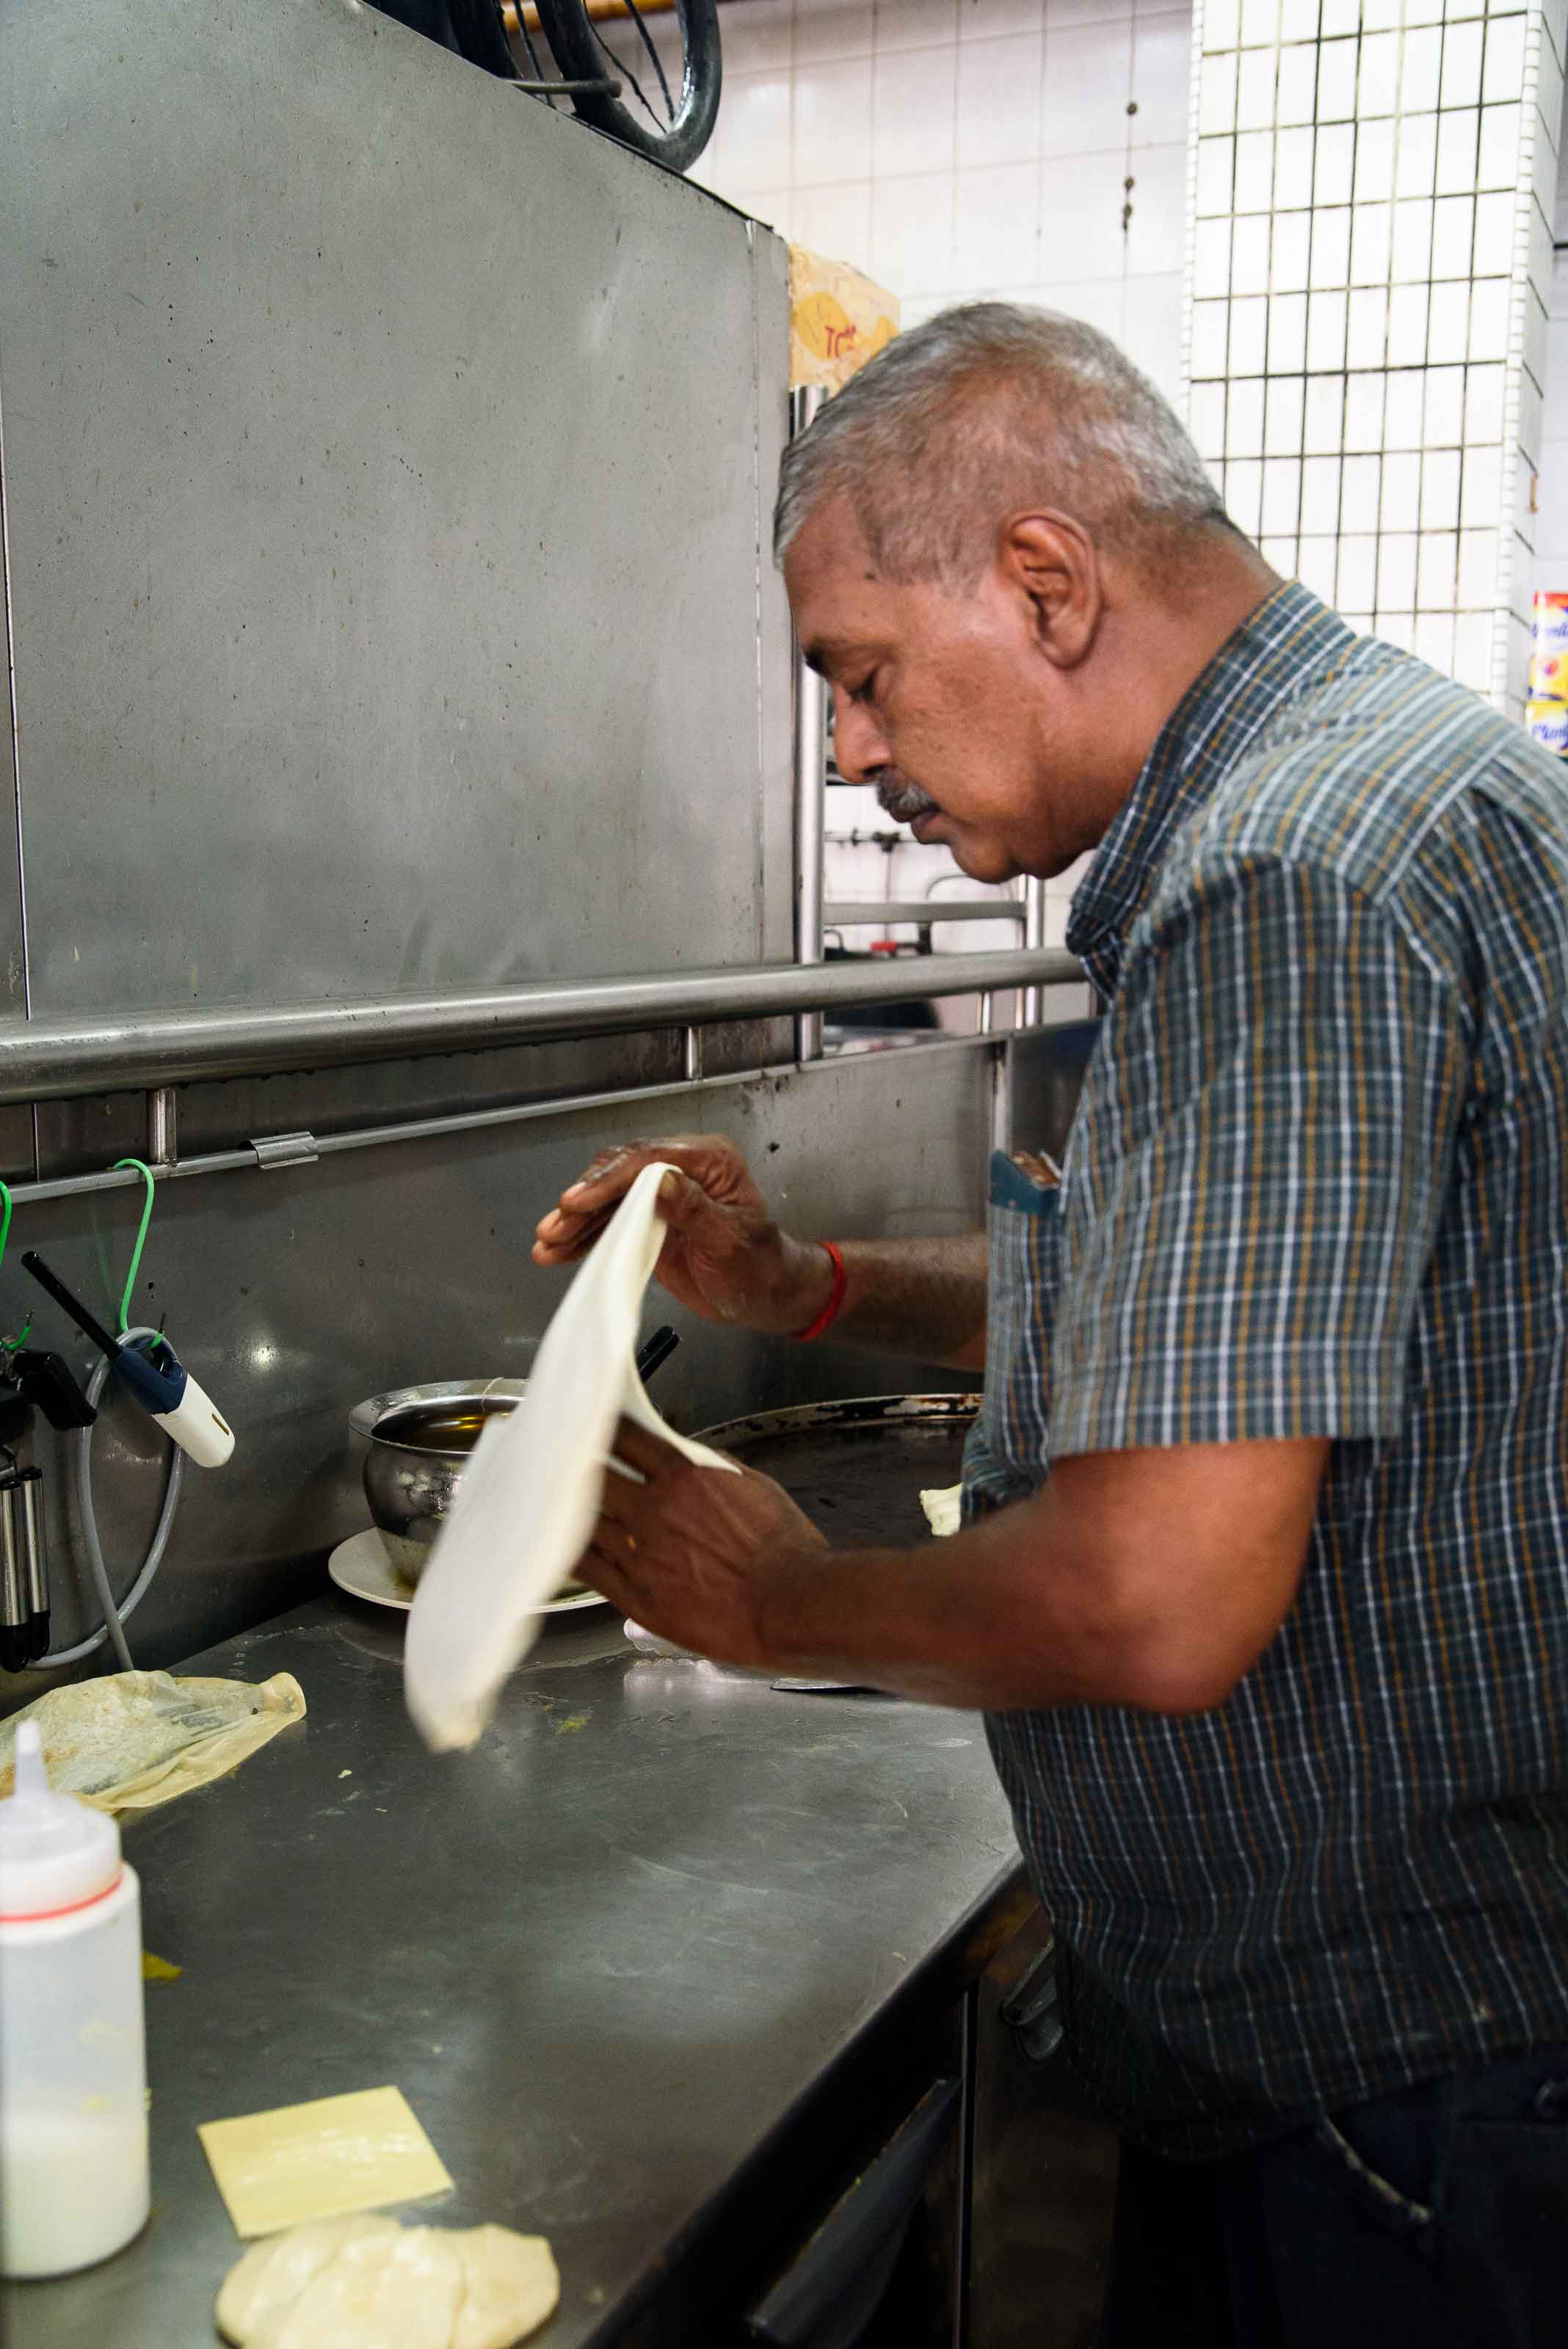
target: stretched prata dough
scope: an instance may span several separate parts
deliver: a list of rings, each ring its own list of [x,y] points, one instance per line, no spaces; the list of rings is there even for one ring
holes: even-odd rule
[[[641,1170],[553,1318],[531,1370],[525,1397],[514,1412],[493,1415],[474,1450],[448,1518],[420,1578],[409,1619],[405,1653],[405,1694],[410,1715],[432,1750],[471,1746],[482,1733],[502,1683],[536,1637],[539,1609],[579,1559],[595,1526],[615,1428],[623,1413],[702,1466],[733,1470],[736,1464],[667,1427],[646,1395],[633,1359],[643,1294],[664,1238],[654,1201],[667,1166],[654,1163]]]
[[[405,2230],[390,2219],[372,2215],[307,2224],[251,2249],[226,2279],[217,2304],[218,2326],[237,2349],[511,2349],[546,2321],[559,2301],[558,2275],[547,2242],[493,2225],[460,2231],[421,2226]]]

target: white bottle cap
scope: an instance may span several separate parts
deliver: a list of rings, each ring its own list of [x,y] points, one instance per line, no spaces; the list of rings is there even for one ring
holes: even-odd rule
[[[112,1889],[121,1872],[119,1830],[112,1818],[71,1795],[54,1793],[48,1788],[38,1723],[30,1720],[20,1724],[16,1734],[14,1794],[0,1802],[0,1923],[57,1914],[86,1904]]]

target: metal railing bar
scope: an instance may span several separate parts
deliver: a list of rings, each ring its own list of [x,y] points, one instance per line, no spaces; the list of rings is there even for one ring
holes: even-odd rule
[[[1026,906],[1018,899],[971,900],[928,899],[903,901],[851,901],[826,905],[823,910],[826,926],[867,926],[885,923],[915,924],[924,926],[952,921],[981,920],[1022,924],[1027,919]]]
[[[766,1072],[752,1067],[719,1077],[498,1105],[477,1111],[453,1112],[312,1136],[309,1158],[291,1162],[300,1164],[365,1149],[452,1136],[531,1120],[645,1102],[756,1081]],[[141,1185],[140,1173],[128,1169],[10,1185],[12,1202],[18,1206]],[[189,1157],[151,1168],[157,1183],[236,1171],[259,1171],[265,1164],[254,1143]]]
[[[501,1128],[519,1123],[610,1109],[623,1110],[671,1098],[738,1087],[785,1073],[797,1078],[826,1076],[852,1062],[858,1055],[845,1054],[771,1070],[756,1067],[705,1077],[666,1081],[656,1085],[562,1096],[411,1119],[335,1133],[288,1136],[287,1141],[309,1145],[275,1161],[279,1165],[295,1165],[358,1151]],[[141,1185],[140,1173],[130,1168],[16,1183],[9,1187],[14,1206],[37,1204]],[[181,1181],[226,1173],[268,1171],[270,1138],[152,1166],[155,1182]],[[890,1048],[924,1058],[962,1050],[997,1052],[997,1039],[945,1034]]]
[[[0,1023],[0,1103],[12,1104],[486,1049],[512,1044],[749,1019],[906,999],[912,977],[902,959],[846,963],[788,964],[539,985],[445,996]],[[1000,950],[921,958],[918,991],[925,998],[1020,987],[1081,983],[1081,966],[1061,950]]]

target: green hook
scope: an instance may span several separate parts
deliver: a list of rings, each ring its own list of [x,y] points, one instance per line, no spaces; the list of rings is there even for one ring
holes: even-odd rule
[[[0,1264],[3,1264],[12,1219],[13,1203],[9,1187],[0,1179]],[[24,1324],[20,1337],[0,1337],[0,1345],[9,1353],[16,1353],[26,1346],[33,1324],[30,1313]]]
[[[115,1163],[115,1171],[131,1168],[142,1176],[145,1186],[145,1199],[140,1226],[119,1308],[119,1334],[123,1335],[130,1325],[130,1309],[151,1217],[155,1195],[155,1179],[150,1167],[139,1158],[126,1157]],[[0,1257],[3,1257],[3,1234],[0,1234]]]

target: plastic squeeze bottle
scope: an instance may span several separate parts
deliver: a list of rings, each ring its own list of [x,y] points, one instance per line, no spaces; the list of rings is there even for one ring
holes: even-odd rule
[[[119,1828],[110,1817],[47,1786],[38,1724],[26,1721],[16,1732],[15,1793],[0,1803],[0,2272],[14,2279],[60,2275],[99,2261],[121,2248],[144,2225],[150,2204],[139,1884],[121,1855]]]

